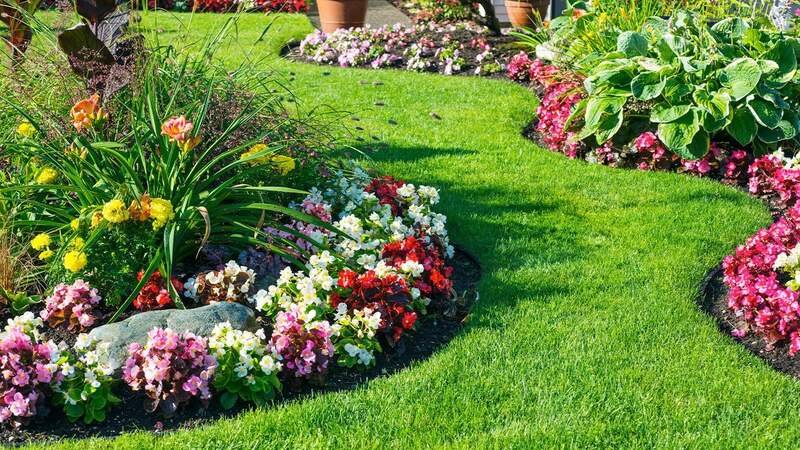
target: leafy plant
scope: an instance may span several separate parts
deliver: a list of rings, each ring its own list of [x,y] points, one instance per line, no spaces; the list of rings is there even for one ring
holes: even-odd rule
[[[623,33],[618,38],[616,51],[607,53],[589,68],[584,85],[589,97],[578,105],[572,118],[583,117],[584,125],[577,139],[594,137],[598,145],[618,136],[620,129],[636,129],[638,124],[657,126],[659,139],[672,151],[687,159],[701,158],[708,150],[711,137],[720,135],[734,139],[742,145],[753,145],[756,154],[762,154],[780,143],[792,140],[800,133],[800,121],[795,111],[798,85],[795,80],[798,59],[795,49],[800,49],[800,42],[795,38],[782,35],[755,25],[752,21],[741,18],[729,18],[710,26],[696,14],[680,11],[670,19],[650,18],[640,32]]]
[[[33,15],[39,7],[41,0],[0,0],[0,20],[8,27],[8,34],[6,41],[10,51],[12,64],[19,63],[31,42],[33,35],[33,30],[28,22],[28,17]]]

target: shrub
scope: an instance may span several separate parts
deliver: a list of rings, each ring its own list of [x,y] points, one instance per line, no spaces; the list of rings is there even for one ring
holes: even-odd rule
[[[221,323],[214,328],[208,342],[209,348],[215,357],[218,363],[213,384],[216,390],[221,393],[220,401],[225,409],[230,409],[241,399],[262,406],[282,388],[277,375],[281,371],[282,365],[278,356],[272,353],[265,341],[264,330],[259,330],[255,333],[233,329],[229,323]]]
[[[123,368],[123,380],[135,391],[143,390],[148,398],[145,404],[146,411],[153,412],[159,409],[167,417],[173,416],[179,407],[193,398],[199,398],[206,407],[211,396],[210,385],[217,366],[216,359],[208,353],[205,339],[189,333],[181,335],[169,329],[156,328],[148,333],[148,340],[144,346],[134,342],[129,349],[129,356]]]
[[[59,348],[52,342],[41,342],[37,330],[41,325],[41,320],[35,319],[32,313],[28,312],[10,321],[0,336],[0,389],[0,424],[9,423],[18,427],[36,415],[53,386],[60,382],[61,377],[56,363],[60,357]]]
[[[98,352],[104,351],[87,334],[80,334],[77,339],[73,352],[66,352],[59,361],[58,365],[60,373],[63,378],[60,384],[56,388],[55,402],[61,405],[68,420],[75,422],[82,418],[86,424],[105,421],[108,410],[122,402],[112,393],[112,388],[115,381],[112,377],[113,370],[108,366],[100,363]]]
[[[49,326],[56,327],[62,324],[66,324],[68,331],[85,330],[92,327],[98,319],[95,309],[101,301],[98,291],[82,280],[77,280],[70,285],[60,284],[54,289],[54,293],[45,300],[45,307],[40,314],[42,319],[47,322]]]

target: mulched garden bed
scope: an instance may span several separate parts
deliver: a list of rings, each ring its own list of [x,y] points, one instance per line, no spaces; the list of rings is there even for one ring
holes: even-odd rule
[[[387,376],[402,370],[417,361],[425,360],[454,338],[468,318],[469,310],[477,298],[477,284],[481,276],[481,269],[474,257],[458,248],[451,262],[455,270],[453,278],[454,288],[458,294],[457,309],[454,317],[430,317],[420,320],[419,331],[402,340],[392,353],[378,353],[375,367],[367,371],[360,372],[333,366],[329,372],[324,387],[308,387],[292,390],[286,385],[283,395],[275,402],[283,402],[321,393],[348,390],[381,376]],[[145,396],[140,392],[134,392],[120,384],[121,405],[111,410],[105,422],[88,426],[80,422],[71,424],[60,411],[53,411],[49,417],[39,417],[20,429],[1,428],[0,445],[20,445],[30,442],[51,442],[66,438],[110,437],[137,430],[146,430],[162,432],[189,428],[224,417],[230,417],[254,408],[241,402],[231,410],[223,410],[215,397],[208,408],[204,410],[198,401],[178,410],[176,416],[167,420],[161,419],[156,415],[146,413],[143,406]]]
[[[737,337],[732,334],[734,330],[741,328],[740,320],[728,307],[728,289],[723,280],[722,266],[718,266],[707,275],[701,284],[697,302],[702,310],[715,318],[720,330],[735,341],[741,344],[755,355],[762,359],[776,370],[790,375],[796,378],[800,378],[800,358],[789,356],[789,342],[778,343],[769,349],[762,336],[755,333],[749,333],[742,337]]]

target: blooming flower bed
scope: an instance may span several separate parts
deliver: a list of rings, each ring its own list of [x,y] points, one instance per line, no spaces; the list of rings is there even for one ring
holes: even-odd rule
[[[435,72],[447,75],[460,74],[491,75],[503,71],[505,57],[496,47],[497,43],[506,42],[505,38],[488,37],[486,28],[467,22],[444,24],[426,22],[407,27],[399,24],[393,26],[341,29],[329,34],[318,30],[306,37],[300,44],[298,56],[305,61],[343,67],[364,67],[379,68],[392,67],[423,72]]]

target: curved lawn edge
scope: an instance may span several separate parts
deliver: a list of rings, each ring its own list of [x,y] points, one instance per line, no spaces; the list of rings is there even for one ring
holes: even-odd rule
[[[579,163],[537,148],[518,133],[532,114],[536,100],[524,88],[506,82],[358,70],[343,70],[284,63],[275,65],[283,73],[295,72],[297,96],[314,105],[332,104],[358,114],[366,143],[375,135],[385,144],[372,153],[377,168],[412,182],[439,186],[442,192],[442,213],[448,214],[452,238],[477,257],[484,270],[479,299],[463,332],[432,358],[390,377],[377,379],[354,391],[328,394],[223,420],[197,429],[160,436],[146,432],[129,434],[112,441],[97,439],[62,443],[63,448],[262,447],[266,448],[389,447],[583,446],[672,447],[709,445],[735,447],[792,445],[799,437],[800,396],[796,382],[776,372],[722,335],[694,301],[702,277],[738,244],[771,219],[764,205],[718,183],[671,174],[621,171]],[[361,85],[359,80],[382,81],[383,86]]]

